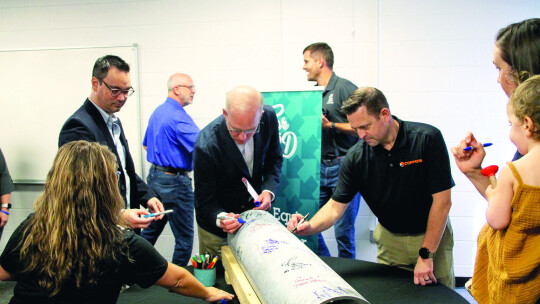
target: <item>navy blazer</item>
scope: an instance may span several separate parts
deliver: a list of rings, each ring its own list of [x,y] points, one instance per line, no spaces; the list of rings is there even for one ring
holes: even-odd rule
[[[79,140],[86,140],[92,142],[98,142],[109,147],[116,156],[120,165],[120,159],[114,143],[113,139],[101,114],[94,104],[87,98],[83,105],[64,123],[59,136],[59,147],[68,142]],[[136,174],[133,160],[131,156],[123,128],[119,120],[117,121],[121,129],[120,140],[126,151],[126,170],[130,180],[130,198],[131,206],[128,208],[137,208],[141,206],[147,207],[147,202],[150,198],[159,196]],[[121,170],[121,175],[119,179],[119,186],[122,197],[126,202],[126,181],[123,170]]]
[[[242,181],[242,177],[247,178],[258,194],[265,190],[269,190],[277,194],[283,160],[276,114],[273,108],[265,105],[260,124],[259,132],[253,135],[254,145],[253,176],[250,176],[248,168],[244,159],[236,144],[229,133],[224,117],[221,115],[200,131],[197,139],[194,152],[194,172],[196,217],[198,225],[205,230],[221,237],[227,236],[216,224],[217,215],[222,212],[242,213],[255,207],[252,199]]]

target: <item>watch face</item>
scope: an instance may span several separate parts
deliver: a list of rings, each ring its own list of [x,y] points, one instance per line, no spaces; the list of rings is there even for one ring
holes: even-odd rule
[[[424,247],[419,250],[419,256],[424,259],[430,258],[429,257],[430,252],[426,247],[425,249]]]

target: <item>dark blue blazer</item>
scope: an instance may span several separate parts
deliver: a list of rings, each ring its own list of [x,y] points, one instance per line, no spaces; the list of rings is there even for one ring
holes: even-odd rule
[[[91,101],[87,99],[81,107],[66,121],[61,130],[59,137],[59,147],[68,142],[79,140],[86,140],[92,142],[98,142],[109,147],[116,156],[119,164],[121,162],[112,137],[102,116],[98,110]],[[153,197],[159,197],[136,173],[133,160],[131,156],[123,128],[118,120],[121,130],[120,140],[126,151],[126,170],[130,180],[130,200],[131,204],[130,208],[138,208],[140,205],[145,207],[148,200]],[[119,187],[122,196],[126,202],[126,181],[123,171],[119,179]]]
[[[260,193],[264,190],[269,190],[277,194],[283,160],[279,136],[278,122],[274,109],[269,106],[264,106],[264,112],[261,117],[259,133],[254,134],[254,147],[253,176],[250,176],[246,163],[236,144],[229,133],[224,117],[221,115],[200,131],[197,139],[194,152],[194,172],[196,217],[198,225],[205,230],[221,237],[226,237],[226,233],[216,226],[217,215],[222,212],[229,212],[240,213],[255,207],[252,199],[242,181],[242,177],[246,177],[257,192]]]

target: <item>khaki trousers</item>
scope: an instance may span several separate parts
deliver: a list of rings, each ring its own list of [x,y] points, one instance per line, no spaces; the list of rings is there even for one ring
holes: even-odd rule
[[[227,239],[220,237],[209,232],[203,229],[199,226],[198,226],[199,249],[199,253],[204,255],[207,251],[211,256],[218,256],[221,260],[221,247],[227,244]]]
[[[394,266],[408,270],[413,271],[419,256],[418,253],[424,239],[425,233],[410,235],[412,234],[400,234],[390,232],[378,222],[373,235],[378,248],[377,257],[378,263]],[[453,266],[453,232],[449,218],[438,248],[433,259],[434,269],[434,275],[437,281],[452,289],[455,287],[455,280]],[[411,283],[413,280],[413,276],[411,276]]]

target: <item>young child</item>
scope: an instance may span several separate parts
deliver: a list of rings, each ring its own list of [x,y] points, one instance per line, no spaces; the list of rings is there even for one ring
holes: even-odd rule
[[[511,127],[509,137],[523,157],[502,168],[496,189],[490,185],[486,190],[488,205],[486,213],[487,224],[482,228],[478,238],[478,248],[472,284],[472,294],[479,304],[510,303],[535,303],[540,297],[540,76],[534,76],[519,85],[508,102],[507,113]]]

